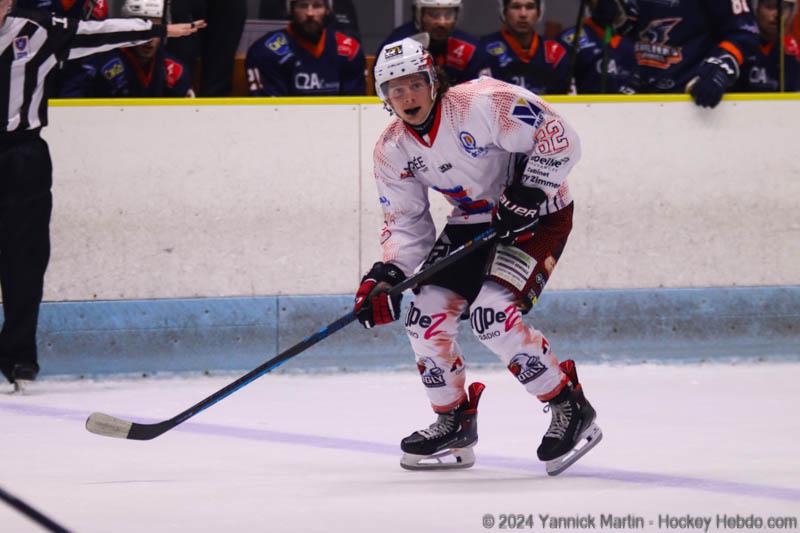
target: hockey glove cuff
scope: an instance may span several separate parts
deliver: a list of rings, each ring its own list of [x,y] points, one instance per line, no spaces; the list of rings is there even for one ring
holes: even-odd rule
[[[528,240],[539,220],[539,211],[542,203],[546,201],[546,195],[543,190],[518,185],[507,188],[501,195],[498,204],[493,214],[492,224],[496,230],[498,239],[502,244],[508,245]]]
[[[355,297],[354,311],[359,322],[368,329],[376,326],[389,323],[399,318],[402,294],[390,296],[387,291],[393,286],[403,281],[407,278],[401,269],[390,263],[376,262],[371,269],[362,279]]]
[[[686,86],[698,106],[713,108],[719,104],[725,92],[729,88],[737,81],[740,72],[739,65],[735,57],[727,52],[717,56],[708,57],[700,66],[696,77]]]

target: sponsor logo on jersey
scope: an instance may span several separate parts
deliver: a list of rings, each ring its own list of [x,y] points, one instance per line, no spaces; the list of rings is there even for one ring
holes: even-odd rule
[[[485,147],[480,147],[475,137],[470,133],[466,131],[463,131],[459,134],[459,138],[465,151],[474,158],[478,158],[488,153],[488,149]]]
[[[103,77],[110,81],[124,74],[125,68],[120,58],[115,58],[103,65],[102,70]]]
[[[487,43],[486,50],[488,54],[498,57],[505,55],[507,51],[506,45],[500,41],[495,41],[488,44]]]
[[[587,32],[584,30],[582,30],[578,42],[579,49],[582,49],[594,47],[595,45],[590,39]],[[572,45],[575,39],[575,28],[571,28],[564,33],[560,38],[566,43]]]
[[[407,315],[405,325],[407,329],[413,326],[418,326],[425,329],[423,336],[426,341],[438,334],[444,331],[437,329],[447,318],[447,313],[439,313],[428,316],[423,314],[412,302]]]
[[[670,46],[668,42],[673,29],[682,22],[682,18],[654,19],[645,29],[640,32],[640,39],[635,45],[635,56],[639,65],[662,69],[668,69],[672,65],[683,62],[682,48]]]
[[[391,204],[390,200],[386,197],[384,196],[380,196],[379,200],[381,205],[389,207]]]
[[[508,368],[521,384],[527,384],[546,372],[547,368],[541,361],[538,356],[525,353],[519,353],[514,356],[509,363]]]
[[[566,55],[567,53],[566,49],[558,42],[554,40],[547,40],[544,45],[545,57],[545,61],[550,64],[557,66]]]
[[[421,156],[414,156],[411,160],[407,162],[407,165],[404,170],[411,172],[412,176],[413,176],[415,172],[420,171],[427,172],[428,168]]]
[[[389,59],[393,57],[402,56],[403,52],[403,45],[397,45],[395,46],[389,47],[385,49],[384,56],[385,59]]]
[[[464,41],[450,37],[448,40],[448,46],[446,62],[448,66],[461,70],[466,69],[476,50],[476,46]]]
[[[294,82],[295,88],[301,91],[311,92],[325,90],[331,90],[338,91],[339,85],[339,81],[327,82],[315,72],[296,72],[294,78]]]
[[[335,37],[337,44],[337,51],[339,55],[346,57],[351,61],[355,59],[360,49],[360,44],[357,40],[342,33],[336,32]]]
[[[544,118],[544,112],[536,105],[523,98],[519,98],[512,109],[511,116],[521,122],[534,128],[538,128]]]
[[[490,212],[493,208],[493,204],[487,200],[480,200],[476,201],[471,198],[461,185],[451,188],[441,188],[434,186],[433,189],[443,194],[463,212],[468,215],[472,215]]]
[[[470,316],[472,330],[479,335],[485,333],[493,326],[503,324],[505,333],[509,331],[518,323],[521,318],[519,311],[515,305],[507,307],[504,311],[496,311],[492,308],[486,307],[478,307],[473,309]]]
[[[432,388],[444,387],[446,385],[444,375],[444,370],[436,365],[432,358],[428,357],[422,357],[417,360],[417,367],[421,376],[422,382],[425,387]]]
[[[29,53],[28,49],[29,47],[29,36],[22,36],[14,39],[13,44],[14,54],[15,60],[23,59],[28,57]]]
[[[439,167],[439,172],[444,173],[445,173],[452,169],[453,167],[453,165],[449,163],[445,163]]]
[[[290,51],[288,39],[286,35],[282,33],[276,33],[265,42],[265,47],[274,53],[279,56],[286,56]]]
[[[169,59],[165,59],[166,83],[169,88],[174,88],[183,75],[184,69],[183,65],[173,60]]]

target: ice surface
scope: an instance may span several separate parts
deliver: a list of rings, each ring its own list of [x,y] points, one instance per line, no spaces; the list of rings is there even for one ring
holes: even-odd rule
[[[176,429],[148,442],[109,439],[88,433],[82,425],[90,412],[99,411],[133,420],[156,421],[173,416],[233,380],[236,376],[81,382],[45,381],[34,383],[25,397],[0,394],[1,454],[0,485],[74,532],[357,532],[406,533],[487,531],[481,523],[484,514],[533,514],[534,530],[545,531],[538,515],[593,515],[598,524],[602,514],[642,516],[645,531],[703,531],[658,527],[659,515],[712,517],[711,531],[734,531],[715,527],[716,514],[763,517],[778,516],[800,517],[800,464],[795,449],[800,436],[798,375],[800,364],[581,366],[577,369],[604,433],[604,440],[574,467],[555,479],[547,476],[534,451],[550,419],[505,370],[473,369],[467,377],[487,384],[480,408],[480,439],[475,467],[460,472],[409,472],[399,468],[399,440],[434,420],[415,372],[320,375],[267,375]],[[0,531],[7,533],[42,531],[30,521],[0,501]]]

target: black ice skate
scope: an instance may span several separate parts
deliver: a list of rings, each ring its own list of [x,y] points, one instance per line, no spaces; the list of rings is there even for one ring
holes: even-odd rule
[[[401,460],[401,467],[410,470],[426,470],[468,468],[474,465],[475,457],[472,447],[477,443],[477,410],[479,399],[485,387],[482,383],[472,383],[468,389],[468,400],[452,411],[439,414],[437,420],[427,428],[415,432],[401,441],[401,448],[404,454]]]
[[[577,376],[574,361],[566,360],[560,364],[561,369],[569,378],[569,382],[560,393],[545,406],[545,412],[550,411],[552,416],[551,423],[537,451],[539,459],[546,462],[547,473],[552,476],[558,475],[573,464],[602,440],[602,431],[594,422],[597,414],[585,397]]]
[[[11,380],[13,384],[15,394],[22,394],[30,383],[35,380],[38,373],[38,369],[35,365],[27,364],[15,364],[11,371]]]

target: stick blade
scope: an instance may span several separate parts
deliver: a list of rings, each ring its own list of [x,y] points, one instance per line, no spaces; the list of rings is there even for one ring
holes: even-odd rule
[[[86,429],[90,432],[103,436],[125,439],[128,439],[133,423],[105,414],[95,412],[90,415],[86,422]]]

